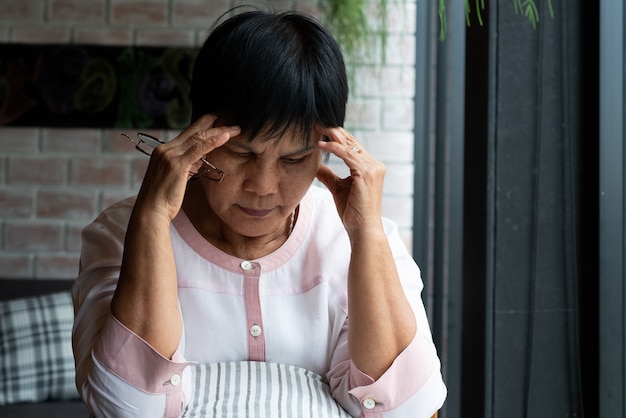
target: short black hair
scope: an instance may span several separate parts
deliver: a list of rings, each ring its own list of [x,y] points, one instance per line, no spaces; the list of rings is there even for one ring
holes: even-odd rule
[[[190,92],[193,121],[207,113],[214,114],[231,124],[238,124],[251,141],[260,133],[281,136],[287,129],[296,128],[304,135],[303,141],[308,142],[315,123],[325,126],[343,126],[348,96],[348,85],[345,66],[341,49],[330,33],[316,19],[298,12],[275,12],[254,10],[237,14],[225,20],[213,29],[200,50],[195,63]]]

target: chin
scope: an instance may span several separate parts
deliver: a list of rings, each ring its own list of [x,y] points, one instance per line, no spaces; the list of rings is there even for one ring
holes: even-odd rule
[[[278,228],[274,228],[268,225],[262,225],[261,222],[241,221],[243,222],[236,223],[235,226],[231,226],[232,231],[239,235],[243,237],[250,238],[256,238],[272,234],[273,232],[278,230]]]

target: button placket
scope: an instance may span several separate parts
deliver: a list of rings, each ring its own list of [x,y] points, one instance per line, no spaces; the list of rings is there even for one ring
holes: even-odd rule
[[[244,295],[246,310],[246,319],[248,339],[248,356],[250,361],[265,361],[265,342],[259,290],[261,267],[259,263],[245,260],[239,263],[244,275]]]

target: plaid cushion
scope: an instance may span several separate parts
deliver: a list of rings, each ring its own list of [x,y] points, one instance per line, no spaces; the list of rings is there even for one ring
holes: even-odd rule
[[[22,402],[37,402],[45,400],[64,400],[78,398],[74,380],[75,373],[71,342],[71,333],[73,322],[73,307],[70,292],[61,292],[41,296],[16,299],[0,302],[0,405]]]
[[[306,418],[350,418],[350,416],[331,396],[329,387],[322,377],[310,371],[293,366],[261,362],[231,362],[227,363],[203,364],[197,365],[192,369],[195,382],[195,392],[182,416],[183,418],[202,417],[211,417],[216,418],[237,417],[274,418],[280,416]]]

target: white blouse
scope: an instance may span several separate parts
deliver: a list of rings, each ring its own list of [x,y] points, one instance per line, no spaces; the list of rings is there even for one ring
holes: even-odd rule
[[[183,333],[178,349],[172,359],[165,359],[144,341],[121,324],[110,314],[110,303],[119,276],[125,232],[134,202],[131,198],[110,207],[83,231],[81,271],[73,290],[76,315],[73,336],[78,391],[94,414],[100,417],[177,417],[182,413],[194,389],[189,364],[250,360],[293,365],[310,370],[326,378],[333,396],[352,416],[398,418],[432,416],[442,405],[447,394],[420,293],[423,287],[418,267],[406,249],[393,222],[384,219],[384,225],[403,286],[416,316],[418,327],[417,335],[377,382],[358,370],[350,360],[347,345],[347,277],[351,252],[348,238],[329,191],[313,186],[301,202],[297,221],[286,243],[269,256],[254,260],[243,260],[224,253],[207,242],[193,226],[182,210],[171,224],[171,238],[176,261]]]

